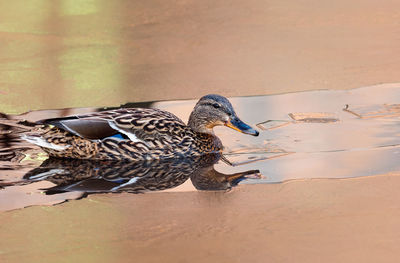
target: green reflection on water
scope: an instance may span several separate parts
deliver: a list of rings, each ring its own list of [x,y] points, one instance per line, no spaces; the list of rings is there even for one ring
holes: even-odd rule
[[[8,5],[6,10],[0,10],[0,16],[4,20],[0,24],[0,38],[3,42],[0,48],[0,112],[13,113],[19,113],[30,110],[66,107],[76,107],[84,105],[102,106],[107,105],[117,105],[120,100],[120,95],[117,91],[120,84],[120,74],[119,45],[109,35],[112,30],[105,30],[105,22],[96,23],[95,28],[92,23],[87,24],[80,22],[81,16],[103,10],[102,18],[106,19],[113,11],[100,7],[105,2],[92,0],[81,1],[65,0],[60,2],[48,1],[27,1],[24,5],[15,3]],[[68,15],[70,18],[61,18]],[[104,101],[106,97],[109,101]]]
[[[85,15],[97,12],[98,10],[98,1],[94,0],[62,0],[61,3],[62,14],[65,15]]]
[[[89,98],[94,104],[102,105],[102,101],[96,101],[96,94],[101,94],[103,96],[110,97],[116,92],[120,84],[119,65],[112,59],[119,55],[116,47],[112,45],[96,45],[88,49],[87,47],[67,49],[59,58],[59,68],[61,77],[68,87],[64,91],[64,96],[68,97],[73,103],[84,105]]]

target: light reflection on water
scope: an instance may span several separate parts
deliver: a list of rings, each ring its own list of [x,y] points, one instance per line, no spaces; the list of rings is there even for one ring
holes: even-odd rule
[[[118,192],[124,190],[130,192],[169,191],[226,190],[240,182],[247,183],[275,183],[294,179],[317,178],[347,178],[383,174],[400,170],[399,154],[400,150],[400,127],[398,123],[400,115],[400,107],[396,104],[400,99],[400,85],[383,85],[347,91],[316,91],[267,96],[230,98],[240,118],[251,125],[261,127],[259,137],[246,136],[224,127],[217,127],[215,131],[225,145],[224,156],[233,166],[229,165],[218,157],[211,160],[192,160],[184,165],[181,161],[173,163],[131,164],[115,165],[65,161],[51,162],[36,148],[31,148],[29,144],[19,141],[15,135],[19,127],[9,131],[3,126],[1,150],[3,160],[0,164],[0,182],[4,189],[0,191],[0,209],[8,209],[35,204],[50,204],[81,197],[83,192]],[[172,112],[186,122],[196,100],[189,101],[167,101],[128,106],[146,106],[160,108]],[[29,112],[21,116],[12,116],[13,119],[22,118],[32,121],[45,118],[83,113],[98,110],[93,108]],[[52,169],[63,171],[55,174],[47,173]],[[9,156],[10,149],[18,149],[13,156]],[[137,181],[129,181],[135,177],[148,178]],[[120,177],[127,172],[131,177]],[[192,184],[187,183],[190,177]]]

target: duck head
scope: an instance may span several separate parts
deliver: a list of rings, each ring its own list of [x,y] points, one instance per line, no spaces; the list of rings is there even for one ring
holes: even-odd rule
[[[218,126],[226,126],[240,132],[255,136],[259,136],[259,132],[243,122],[239,119],[234,110],[231,104],[228,99],[219,95],[211,94],[202,97],[197,103],[192,112],[189,118],[188,125],[193,130],[197,132],[213,134],[213,127]]]

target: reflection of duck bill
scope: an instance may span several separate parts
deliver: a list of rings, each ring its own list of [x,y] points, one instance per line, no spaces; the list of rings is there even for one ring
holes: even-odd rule
[[[259,132],[236,117],[235,117],[226,122],[225,125],[226,126],[235,130],[241,132],[245,134],[253,135],[254,136],[258,136],[259,134]]]
[[[191,180],[196,189],[201,190],[215,191],[222,190],[228,190],[237,185],[243,180],[250,178],[250,175],[253,175],[253,178],[260,178],[260,170],[251,170],[230,174],[224,174],[218,172],[212,168],[213,169],[204,169],[198,172],[191,175]]]

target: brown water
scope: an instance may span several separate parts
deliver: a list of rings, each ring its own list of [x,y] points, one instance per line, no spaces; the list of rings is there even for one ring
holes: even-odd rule
[[[400,86],[395,84],[377,86],[346,91],[312,91],[279,95],[230,98],[240,118],[260,129],[260,137],[253,137],[238,133],[225,127],[217,127],[216,132],[225,145],[224,156],[229,162],[221,160],[219,156],[206,156],[201,158],[158,162],[124,163],[59,160],[47,160],[47,156],[38,149],[18,140],[18,130],[23,126],[11,121],[21,119],[33,121],[43,118],[69,115],[73,113],[93,111],[97,109],[74,109],[31,112],[18,116],[10,116],[8,121],[11,126],[3,125],[10,130],[4,129],[1,170],[0,177],[4,189],[0,191],[0,209],[5,210],[37,204],[52,204],[83,197],[88,193],[111,192],[124,192],[139,193],[159,191],[227,190],[239,183],[251,184],[276,183],[296,179],[323,178],[346,178],[382,174],[400,171],[399,154],[400,143],[398,119],[400,115],[400,105],[395,103],[400,100]],[[146,103],[139,106],[157,107],[174,113],[186,122],[196,100]],[[138,104],[130,104],[126,106],[138,106]]]
[[[260,95],[307,90],[356,88],[381,83],[399,82],[400,61],[397,56],[400,52],[399,36],[400,2],[394,1],[355,0],[351,2],[341,0],[334,3],[314,0],[296,1],[233,0],[223,1],[205,0],[200,2],[191,0],[109,1],[102,0],[62,1],[45,0],[21,2],[4,2],[0,9],[0,112],[19,113],[30,110],[98,106],[113,106],[132,101],[166,100],[196,98],[212,92],[217,92],[229,96]]]
[[[150,106],[165,108],[186,119],[194,101],[170,101],[197,98],[209,93],[217,93],[230,97],[243,120],[258,126],[262,135],[258,138],[244,136],[226,128],[216,129],[226,147],[225,157],[237,166],[232,167],[221,161],[186,174],[187,180],[178,186],[182,178],[169,181],[174,188],[137,194],[129,193],[97,193],[86,196],[84,192],[123,182],[90,180],[75,184],[68,179],[93,175],[93,164],[48,164],[65,170],[63,174],[37,177],[32,181],[22,178],[36,171],[46,171],[46,156],[1,128],[0,173],[0,210],[13,210],[0,212],[0,262],[297,262],[398,262],[400,235],[400,176],[398,164],[398,84],[356,89],[381,83],[398,83],[400,68],[400,40],[399,35],[400,1],[355,0],[351,1],[289,0],[205,0],[201,1],[185,0],[114,1],[96,0],[31,0],[27,1],[0,1],[0,112],[13,114],[42,109],[64,109],[30,112],[30,120],[94,111],[95,107],[116,106],[127,102],[160,101]],[[240,185],[229,190],[209,191],[197,190],[191,181],[212,182],[215,177],[220,189],[230,189],[238,180]],[[49,188],[65,190],[69,182],[73,191],[48,193]],[[119,175],[120,166],[114,175],[104,170],[109,177]],[[307,90],[328,90],[287,94]],[[14,125],[11,134],[20,132]],[[211,186],[199,183],[197,187]]]

